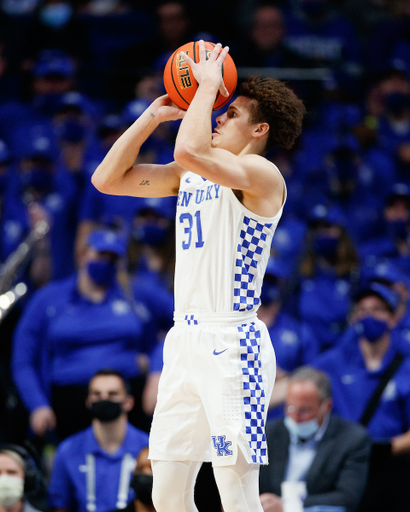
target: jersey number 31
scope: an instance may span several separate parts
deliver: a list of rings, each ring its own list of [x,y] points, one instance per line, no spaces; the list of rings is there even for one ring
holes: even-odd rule
[[[202,228],[201,221],[200,212],[198,209],[193,216],[192,214],[187,212],[181,214],[178,221],[184,225],[184,232],[187,236],[186,240],[182,241],[182,247],[185,251],[190,248],[192,241],[193,230],[196,229],[197,239],[195,243],[195,247],[199,248],[203,247],[204,243],[202,235]]]

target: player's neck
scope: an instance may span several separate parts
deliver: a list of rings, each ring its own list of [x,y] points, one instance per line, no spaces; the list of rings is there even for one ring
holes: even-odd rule
[[[110,422],[104,422],[94,419],[92,425],[94,435],[98,443],[102,449],[111,454],[115,453],[123,443],[126,434],[127,426],[127,418],[125,415],[121,415],[118,419]]]

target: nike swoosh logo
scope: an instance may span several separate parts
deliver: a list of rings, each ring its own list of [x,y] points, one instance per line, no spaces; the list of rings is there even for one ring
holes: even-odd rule
[[[186,183],[190,183],[191,182],[190,178],[188,178],[185,180]]]
[[[229,349],[225,349],[223,350],[219,352],[218,353],[215,349],[213,352],[214,355],[219,355],[226,351],[227,350]]]

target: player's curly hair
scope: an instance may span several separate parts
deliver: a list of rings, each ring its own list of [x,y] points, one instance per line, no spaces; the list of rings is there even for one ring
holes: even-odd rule
[[[249,122],[252,124],[261,122],[265,122],[269,124],[269,134],[266,145],[267,151],[276,146],[282,147],[289,150],[294,144],[301,131],[303,118],[306,113],[305,107],[303,103],[290,88],[280,81],[269,77],[253,76],[249,76],[242,83],[240,87],[239,94],[254,100],[252,103]]]

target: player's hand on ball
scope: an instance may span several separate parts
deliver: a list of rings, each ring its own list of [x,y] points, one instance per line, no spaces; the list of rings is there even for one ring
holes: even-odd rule
[[[151,105],[148,109],[152,116],[156,117],[159,122],[163,122],[176,120],[184,118],[185,112],[173,103],[167,94],[165,94],[157,98]]]
[[[225,97],[229,97],[229,92],[225,86],[223,80],[221,68],[224,61],[229,51],[229,47],[225,46],[221,52],[222,45],[218,42],[209,54],[209,58],[207,60],[206,55],[205,44],[203,40],[199,40],[199,62],[196,62],[188,56],[185,52],[181,51],[181,55],[191,68],[194,76],[198,83],[200,84],[204,82],[209,78],[217,85],[221,95]]]

